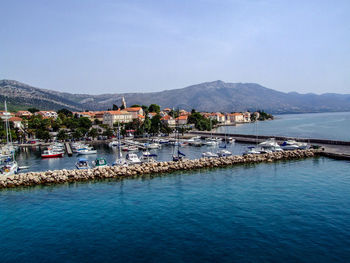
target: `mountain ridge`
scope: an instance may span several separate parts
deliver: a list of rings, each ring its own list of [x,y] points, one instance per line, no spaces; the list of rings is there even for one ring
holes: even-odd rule
[[[293,113],[316,112],[350,111],[350,94],[325,93],[320,95],[312,93],[302,94],[295,92],[283,92],[267,88],[256,83],[229,83],[219,80],[197,84],[182,88],[156,92],[132,93],[111,93],[96,95],[62,92],[46,89],[37,88],[15,80],[10,80],[4,79],[0,81],[0,101],[8,100],[10,104],[29,107],[33,106],[43,109],[51,109],[56,110],[62,108],[67,108],[74,111],[87,110],[105,110],[116,104],[120,106],[122,97],[125,97],[128,105],[137,104],[143,104],[148,105],[154,103],[158,104],[162,107],[166,107],[183,108],[187,110],[194,108],[201,111],[223,111],[227,112],[251,110],[264,110],[273,113]]]

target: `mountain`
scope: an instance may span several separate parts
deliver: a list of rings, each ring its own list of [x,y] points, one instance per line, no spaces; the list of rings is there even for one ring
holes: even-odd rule
[[[36,88],[13,80],[0,80],[0,103],[6,99],[10,105],[23,108],[34,107],[42,109],[51,109],[55,110],[63,108],[67,108],[74,111],[85,110],[105,110],[116,104],[120,106],[122,97],[124,96],[128,105],[139,104],[148,105],[154,103],[158,104],[162,107],[181,108],[188,110],[194,108],[201,111],[222,111],[229,112],[261,109],[271,113],[291,113],[314,112],[345,111],[350,111],[350,94],[336,94],[330,93],[319,95],[310,93],[308,94],[301,94],[294,92],[286,93],[266,88],[258,84],[252,83],[226,83],[221,80],[193,85],[185,88],[146,93],[128,93],[95,95],[66,93],[43,89]]]

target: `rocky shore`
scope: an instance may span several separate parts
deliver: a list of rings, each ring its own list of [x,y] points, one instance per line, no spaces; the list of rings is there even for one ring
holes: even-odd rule
[[[182,171],[206,168],[221,167],[239,164],[248,164],[264,162],[272,162],[282,160],[298,159],[310,157],[313,157],[319,153],[319,150],[303,150],[279,152],[255,155],[253,154],[244,156],[236,155],[228,157],[214,158],[204,158],[192,160],[185,160],[178,162],[168,161],[170,162],[144,163],[140,165],[134,165],[126,167],[114,166],[109,166],[83,170],[59,170],[40,172],[32,172],[0,177],[0,188],[9,188],[23,186],[29,186],[51,184],[58,184],[70,182],[84,181],[97,179],[110,178],[116,178],[120,179],[125,178],[140,177],[152,174],[169,173],[175,171]]]

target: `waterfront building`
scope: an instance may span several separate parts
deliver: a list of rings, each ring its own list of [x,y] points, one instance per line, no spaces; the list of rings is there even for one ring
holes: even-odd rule
[[[144,111],[143,111],[142,107],[128,107],[130,108],[125,108],[124,110],[131,114],[133,119],[137,119],[139,115],[144,115]]]
[[[244,117],[243,113],[228,113],[230,114],[226,114],[226,119],[228,123],[244,123]]]
[[[244,122],[249,123],[247,122],[251,122],[251,116],[250,112],[247,112],[243,113]]]
[[[109,111],[95,111],[94,114],[94,119],[96,119],[102,122],[103,122],[104,118],[104,114],[108,112]]]
[[[176,126],[176,122],[174,118],[169,115],[167,115],[161,118],[161,122],[169,126],[170,127],[174,127]]]
[[[103,118],[103,124],[106,124],[110,126],[111,127],[113,127],[113,124],[117,122],[123,123],[127,123],[132,122],[133,118],[132,114],[124,110],[119,110],[117,111],[108,111],[104,113]]]
[[[178,116],[180,117],[176,118],[176,122],[180,125],[186,125],[188,120],[188,116]]]

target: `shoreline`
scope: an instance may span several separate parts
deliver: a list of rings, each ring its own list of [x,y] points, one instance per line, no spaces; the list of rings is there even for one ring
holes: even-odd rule
[[[0,177],[0,190],[8,188],[25,187],[40,185],[45,185],[60,184],[72,182],[87,181],[98,179],[111,178],[121,179],[126,178],[140,177],[152,175],[156,176],[165,173],[170,173],[176,171],[182,171],[197,170],[203,168],[209,168],[224,167],[242,164],[247,164],[260,163],[264,162],[269,163],[285,160],[291,160],[308,158],[322,155],[322,151],[318,150],[311,149],[307,150],[301,150],[281,152],[277,152],[257,155],[253,154],[243,156],[239,155],[233,155],[228,157],[212,158],[203,158],[191,160],[186,160],[178,162],[164,162],[146,163],[124,167],[122,166],[108,166],[83,170],[74,169],[70,170],[63,169],[59,170],[40,172],[30,172]]]

